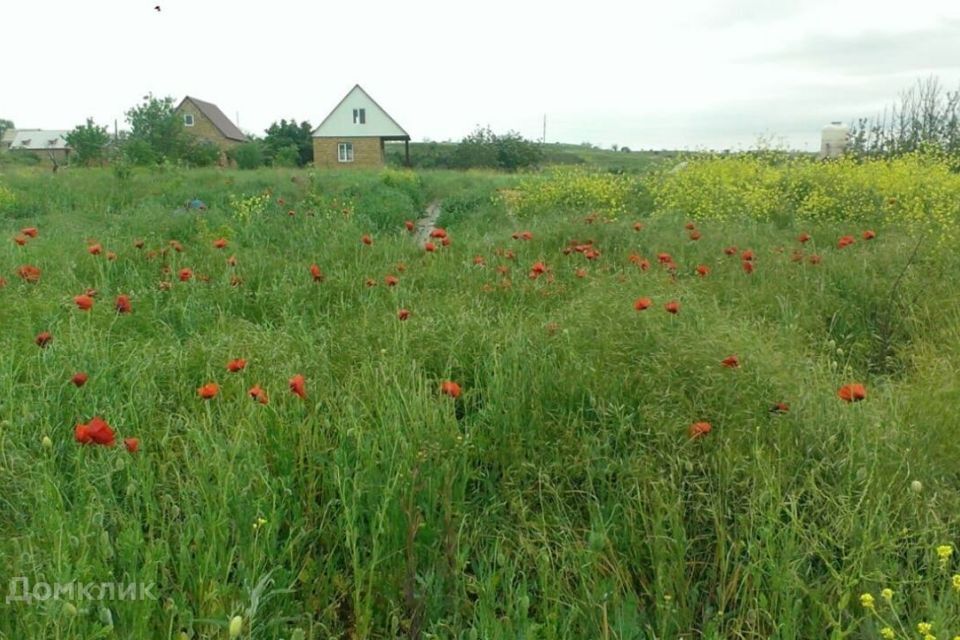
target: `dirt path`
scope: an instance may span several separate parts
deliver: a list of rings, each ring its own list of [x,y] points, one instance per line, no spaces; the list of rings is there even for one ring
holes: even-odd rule
[[[440,201],[436,199],[427,206],[424,216],[417,221],[416,236],[417,242],[421,244],[427,241],[430,233],[434,230],[436,222],[441,212]]]

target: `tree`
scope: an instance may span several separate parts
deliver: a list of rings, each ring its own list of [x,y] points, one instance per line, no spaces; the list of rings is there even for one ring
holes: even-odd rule
[[[265,131],[266,135],[263,141],[264,150],[267,157],[275,164],[282,166],[289,166],[292,158],[290,148],[292,147],[296,155],[295,164],[302,167],[313,162],[313,150],[312,127],[308,121],[304,121],[298,124],[295,120],[287,121],[283,118],[279,123],[275,122]]]
[[[173,98],[167,97],[160,99],[148,94],[142,103],[126,111],[126,119],[131,128],[125,150],[129,159],[135,164],[157,164],[167,161],[175,161],[181,158],[190,143],[181,119],[174,109]]]
[[[87,118],[85,125],[79,125],[67,134],[65,138],[73,153],[73,157],[82,165],[89,166],[102,163],[106,158],[106,151],[110,141],[110,136],[107,132],[107,127],[96,126],[92,118]]]
[[[6,130],[15,128],[13,121],[5,119],[0,118],[0,138]]]
[[[536,165],[543,159],[543,151],[539,144],[525,139],[517,132],[512,131],[497,136],[489,127],[478,127],[475,131],[464,138],[454,151],[451,163],[453,167],[463,169],[475,167],[484,168],[494,168],[511,171]]]

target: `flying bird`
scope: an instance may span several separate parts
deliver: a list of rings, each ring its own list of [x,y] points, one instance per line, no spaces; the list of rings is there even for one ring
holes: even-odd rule
[[[161,8],[160,5],[156,5],[154,8],[155,11],[157,12],[161,12]]]

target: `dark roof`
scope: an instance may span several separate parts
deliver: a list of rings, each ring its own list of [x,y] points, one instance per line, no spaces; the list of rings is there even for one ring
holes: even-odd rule
[[[214,125],[226,138],[239,141],[246,141],[247,137],[215,104],[203,101],[190,96],[186,96],[177,108],[178,109],[188,100],[194,104]]]

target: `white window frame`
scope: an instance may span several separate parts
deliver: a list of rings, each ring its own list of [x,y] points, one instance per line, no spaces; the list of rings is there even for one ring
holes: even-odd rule
[[[195,119],[193,114],[187,113],[183,115],[184,126],[189,127],[193,127],[195,123]]]
[[[354,108],[353,111],[353,122],[356,126],[356,124],[362,125],[366,124],[365,108]]]
[[[352,142],[340,142],[338,145],[338,162],[343,163],[347,163],[354,162],[354,151]]]

